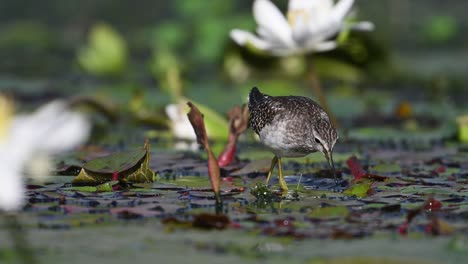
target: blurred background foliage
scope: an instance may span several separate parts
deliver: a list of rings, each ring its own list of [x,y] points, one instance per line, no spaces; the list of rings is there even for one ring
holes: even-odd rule
[[[331,108],[339,118],[358,114],[375,107],[387,112],[401,100],[421,99],[431,101],[445,101],[462,105],[467,96],[458,96],[466,89],[468,68],[468,50],[466,32],[468,25],[464,12],[468,7],[467,1],[408,0],[357,0],[354,7],[356,18],[372,21],[377,27],[373,32],[351,32],[346,42],[334,51],[302,57],[274,58],[262,55],[237,46],[229,37],[229,31],[234,28],[254,30],[256,25],[251,12],[252,1],[218,0],[131,1],[89,0],[78,1],[58,0],[31,1],[23,0],[1,0],[0,10],[0,90],[11,92],[18,100],[38,102],[55,97],[70,96],[91,96],[96,102],[109,105],[108,111],[118,111],[154,125],[168,127],[168,122],[163,110],[164,106],[188,98],[207,106],[222,114],[234,105],[245,102],[247,93],[252,86],[258,86],[268,94],[295,94],[313,96],[304,81],[308,63],[312,60],[331,103]],[[284,11],[287,6],[287,0],[272,1]]]

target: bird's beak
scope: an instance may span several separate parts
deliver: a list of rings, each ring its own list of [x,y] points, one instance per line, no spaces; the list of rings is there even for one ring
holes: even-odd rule
[[[332,155],[332,151],[328,151],[326,150],[325,149],[324,154],[327,160],[332,171],[333,177],[334,175],[335,183],[339,182],[337,180],[335,167]]]

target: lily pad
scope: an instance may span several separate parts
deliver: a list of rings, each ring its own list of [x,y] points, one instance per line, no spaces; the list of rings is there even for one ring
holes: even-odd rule
[[[327,207],[317,208],[310,212],[308,216],[311,218],[316,219],[326,220],[346,217],[349,213],[349,210],[344,206],[329,206],[331,207]]]
[[[355,196],[359,198],[363,198],[367,196],[372,184],[372,181],[364,179],[365,180],[360,180],[360,181],[352,185],[346,190],[343,193],[349,196]]]
[[[113,180],[119,180],[140,183],[153,181],[155,174],[149,167],[150,156],[149,153],[149,143],[148,140],[143,148],[127,152],[123,152],[112,154],[108,156],[92,160],[84,165],[79,174],[72,182],[74,185],[94,185],[104,183]]]

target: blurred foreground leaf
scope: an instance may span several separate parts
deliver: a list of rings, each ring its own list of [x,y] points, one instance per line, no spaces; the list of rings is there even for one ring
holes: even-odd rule
[[[113,180],[119,180],[131,182],[152,182],[154,177],[154,172],[149,167],[149,162],[150,158],[149,151],[149,143],[147,140],[144,147],[136,150],[116,153],[108,156],[92,160],[84,165],[79,174],[72,182],[73,184],[80,185],[94,185],[104,183]]]

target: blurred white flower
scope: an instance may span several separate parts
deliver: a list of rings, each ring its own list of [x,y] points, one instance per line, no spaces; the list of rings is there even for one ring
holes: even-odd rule
[[[13,210],[19,210],[24,203],[24,171],[29,163],[35,158],[44,159],[44,155],[53,154],[72,149],[85,141],[89,135],[90,125],[85,117],[80,114],[69,111],[66,103],[61,101],[54,101],[40,108],[35,113],[14,116],[12,104],[6,99],[0,96],[0,210],[12,211]]]
[[[315,51],[316,52],[327,51],[336,48],[337,44],[335,41],[329,39],[344,29],[372,30],[375,26],[370,22],[362,22],[347,24],[345,20],[352,7],[354,0],[340,0],[334,5],[333,0],[290,0],[288,6],[287,19],[273,3],[269,0],[255,0],[253,6],[253,14],[258,26],[257,30],[258,36],[256,36],[250,32],[238,29],[234,29],[230,33],[231,38],[240,45],[251,45],[260,50],[278,56],[285,56]]]
[[[175,142],[174,148],[178,150],[190,150],[194,151],[198,149],[198,145],[196,141],[196,135],[190,122],[187,116],[187,105],[185,100],[180,100],[182,101],[176,104],[171,104],[167,105],[165,109],[166,113],[170,120],[170,126],[173,136],[180,141]]]
[[[171,104],[167,105],[165,109],[166,113],[170,120],[170,127],[173,134],[175,138],[179,139],[192,140],[196,140],[196,136],[189,120],[187,116],[186,104],[181,102],[177,104]]]

